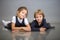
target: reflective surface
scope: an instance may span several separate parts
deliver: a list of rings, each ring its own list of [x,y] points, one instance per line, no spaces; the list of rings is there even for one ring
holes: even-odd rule
[[[1,24],[0,31],[0,40],[60,40],[60,23],[55,23],[50,25],[55,26],[55,28],[47,30],[46,32],[11,32],[7,30],[7,31],[2,29],[3,27]]]

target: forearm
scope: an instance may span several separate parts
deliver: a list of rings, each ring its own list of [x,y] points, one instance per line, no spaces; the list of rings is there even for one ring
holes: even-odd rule
[[[34,28],[34,27],[30,29],[33,31],[40,31],[40,29],[38,28]]]
[[[26,31],[31,31],[31,28],[29,27],[22,27],[20,28]]]
[[[40,29],[41,33],[42,32],[46,31],[46,28],[42,27]]]
[[[19,30],[23,28],[20,27],[12,27],[12,30]]]

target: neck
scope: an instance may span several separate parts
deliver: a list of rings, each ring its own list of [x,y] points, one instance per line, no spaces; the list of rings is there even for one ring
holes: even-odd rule
[[[24,19],[19,17],[18,17],[20,19]]]
[[[40,25],[42,23],[37,23]]]

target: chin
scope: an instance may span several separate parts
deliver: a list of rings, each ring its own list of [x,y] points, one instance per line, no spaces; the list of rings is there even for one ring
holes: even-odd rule
[[[40,20],[39,23],[41,23]]]

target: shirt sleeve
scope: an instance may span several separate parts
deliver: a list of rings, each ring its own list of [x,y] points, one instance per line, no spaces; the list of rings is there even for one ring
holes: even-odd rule
[[[40,29],[35,27],[35,22],[32,22],[31,25],[31,31],[40,31]]]
[[[27,19],[26,17],[24,21],[25,25],[29,24],[28,20]]]
[[[12,18],[12,22],[15,23],[16,23],[16,17],[14,15]]]
[[[43,21],[44,24],[42,25],[46,28],[48,28],[48,26],[45,18]]]

